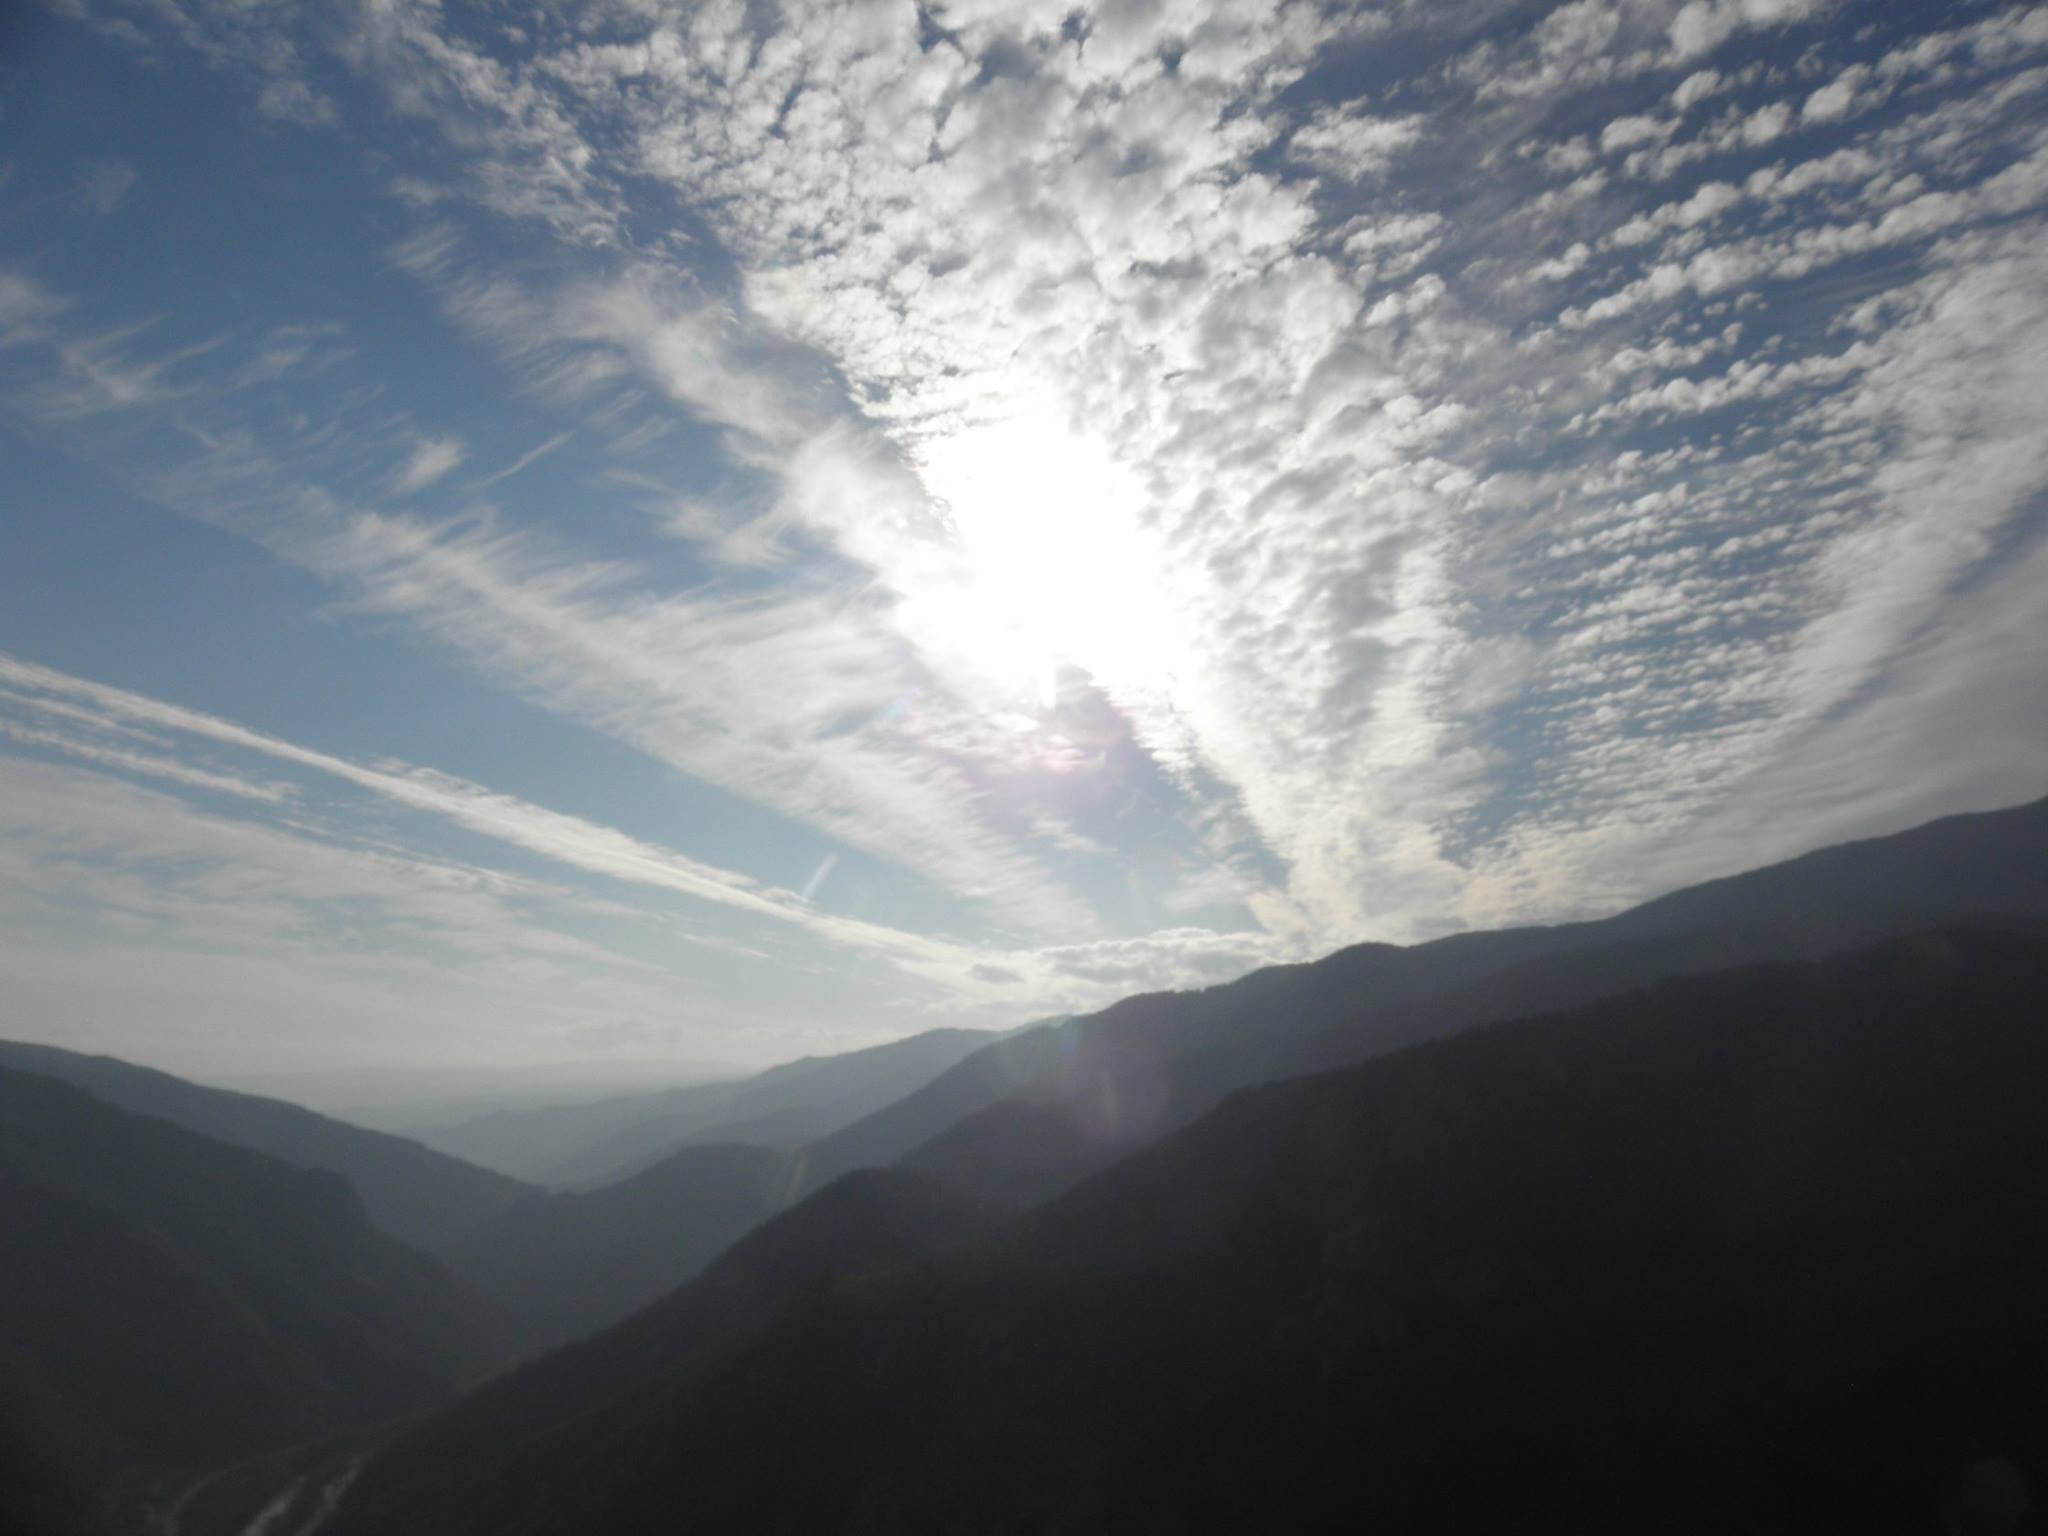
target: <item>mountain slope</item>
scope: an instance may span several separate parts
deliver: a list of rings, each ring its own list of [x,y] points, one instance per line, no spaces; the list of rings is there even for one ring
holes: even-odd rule
[[[717,1371],[791,1301],[845,1279],[894,1268],[946,1249],[988,1228],[987,1211],[923,1175],[893,1168],[852,1174],[751,1232],[693,1282],[614,1328],[519,1368],[419,1426],[373,1457],[351,1489],[336,1528],[394,1536],[490,1529],[500,1520],[514,1520],[530,1479],[547,1486],[593,1464],[596,1448],[635,1442],[647,1428],[641,1417],[662,1400]]]
[[[2040,1156],[2039,1085],[2048,1079],[2048,939],[1962,931],[1903,940],[1833,960],[1678,979],[1579,1010],[1471,1032],[1356,1067],[1257,1089],[987,1240],[882,1277],[803,1291],[729,1357],[621,1395],[548,1396],[538,1453],[480,1468],[402,1445],[345,1505],[339,1531],[834,1531],[1377,1528],[1411,1532],[2018,1531],[1980,1518],[1986,1491],[2048,1490],[2047,1160]],[[494,1444],[523,1444],[525,1419],[496,1421]]]
[[[529,1353],[559,1345],[617,1321],[688,1280],[739,1237],[785,1206],[792,1176],[789,1155],[763,1148],[714,1144],[689,1147],[630,1179],[598,1190],[534,1194],[466,1236],[454,1249],[449,1262],[475,1289],[497,1300]]]
[[[1767,960],[1811,958],[1934,924],[1998,913],[2048,917],[2048,799],[2012,810],[1949,818],[1894,836],[1825,849],[1779,865],[1680,891],[1606,920],[1462,935],[1415,946],[1357,945],[1308,964],[1269,968],[1201,992],[1136,996],[1088,1017],[1012,1035],[967,1058],[922,1089],[806,1149],[813,1179],[909,1157],[930,1171],[1023,1204],[1045,1197],[1191,1119],[1239,1087],[1339,1065],[1475,1024],[1592,1000],[1664,976]],[[1015,1142],[1016,1111],[974,1118],[1012,1098],[1029,1103],[1036,1128],[1027,1143]]]
[[[495,1113],[423,1135],[436,1148],[535,1182],[564,1187],[590,1187],[632,1176],[687,1145],[718,1141],[793,1148],[823,1136],[902,1097],[996,1037],[988,1032],[939,1028],[873,1048],[785,1063],[750,1077],[580,1103]]]
[[[0,1073],[0,1418],[106,1486],[116,1472],[193,1472],[267,1448],[416,1411],[446,1398],[481,1362],[466,1299],[446,1271],[372,1227],[348,1182],[117,1109],[68,1084],[16,1071]]]
[[[520,1183],[399,1137],[360,1128],[282,1101],[204,1086],[109,1057],[80,1054],[45,1045],[0,1041],[0,1066],[64,1081],[124,1110],[161,1119],[216,1140],[273,1156],[301,1167],[339,1172],[356,1188],[371,1219],[392,1235],[434,1252],[529,1192]]]
[[[96,1516],[89,1496],[24,1434],[0,1422],[0,1531],[12,1536],[105,1536],[106,1526]]]

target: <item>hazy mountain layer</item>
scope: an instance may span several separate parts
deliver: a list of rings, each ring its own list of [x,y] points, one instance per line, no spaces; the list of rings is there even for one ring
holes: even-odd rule
[[[299,1166],[342,1173],[356,1189],[372,1221],[394,1236],[437,1253],[530,1191],[516,1181],[396,1136],[364,1129],[279,1100],[202,1086],[155,1070],[104,1056],[86,1055],[43,1045],[0,1041],[0,1065],[65,1081],[125,1110],[162,1119],[217,1140],[274,1156]]]
[[[751,1077],[577,1103],[498,1112],[422,1135],[434,1146],[454,1155],[539,1183],[563,1187],[596,1186],[634,1175],[687,1145],[715,1141],[793,1148],[829,1134],[911,1092],[998,1036],[990,1032],[939,1028],[874,1048],[787,1062]]]
[[[349,1532],[1156,1530],[1228,1527],[1428,1531],[2014,1531],[1987,1519],[2048,1487],[2047,1159],[2040,1157],[2039,1090],[2048,1073],[2048,939],[1964,931],[1905,939],[1834,960],[1679,979],[1575,1011],[1475,1031],[1353,1068],[1256,1089],[997,1235],[889,1274],[798,1290],[746,1344],[689,1369],[630,1370],[697,1288],[594,1344],[546,1360],[374,1461],[336,1529]],[[831,1190],[776,1224],[801,1231]]]

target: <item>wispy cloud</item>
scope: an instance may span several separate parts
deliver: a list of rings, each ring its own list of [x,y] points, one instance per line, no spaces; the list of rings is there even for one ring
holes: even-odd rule
[[[133,167],[117,158],[88,161],[79,179],[77,197],[79,206],[101,216],[112,214],[126,198],[138,179]]]
[[[820,913],[793,893],[768,887],[586,820],[556,812],[432,770],[397,764],[371,766],[303,747],[211,716],[0,655],[0,677],[33,706],[39,694],[90,706],[109,724],[141,726],[203,738],[337,778],[408,808],[442,817],[467,829],[588,872],[664,890],[813,929],[827,937],[908,958],[946,955],[947,948],[871,925]],[[179,781],[217,789],[223,782],[178,770]],[[136,754],[117,765],[149,770],[152,765]]]
[[[566,429],[555,434],[520,455],[509,464],[478,481],[479,488],[486,488],[509,479],[521,473],[543,457],[564,445],[574,436],[573,430]]]
[[[392,492],[400,496],[411,495],[432,485],[461,464],[467,458],[467,449],[459,440],[449,437],[423,440],[419,443],[392,481]]]
[[[648,967],[565,933],[557,921],[563,893],[460,864],[338,845],[294,827],[210,814],[177,797],[82,768],[61,768],[0,753],[0,954],[17,1028],[203,1072],[305,1069],[378,1059],[391,1068],[482,1059],[537,1065],[580,1054],[574,1031],[595,1016],[673,1021],[703,1041],[716,1021],[695,1016]],[[160,776],[161,765],[119,761],[111,766]]]
[[[272,805],[283,804],[293,797],[290,785],[256,781],[183,762],[175,758],[82,738],[66,731],[45,729],[0,717],[0,733],[17,742],[48,749],[101,766]],[[61,713],[63,706],[31,694],[12,696],[37,713]],[[118,730],[122,723],[85,711],[72,711],[96,726]]]
[[[301,798],[296,787],[191,764],[172,752],[142,752],[105,743],[118,734],[206,742],[335,779],[389,802],[583,874],[711,904],[803,932],[845,950],[871,955],[939,990],[926,1006],[942,1010],[1012,1009],[1048,998],[1077,1005],[1103,1001],[1135,976],[1152,985],[1181,985],[1236,969],[1245,958],[1290,955],[1259,936],[1182,929],[1138,939],[1032,949],[978,948],[954,944],[833,913],[817,902],[836,859],[823,862],[801,893],[766,885],[589,820],[554,811],[447,774],[400,763],[365,764],[281,740],[214,716],[0,655],[5,700],[19,715],[46,717],[57,729],[0,718],[0,734],[104,768],[273,806],[292,806]],[[204,864],[236,890],[270,886],[281,849],[333,870],[403,871],[405,879],[504,895],[534,889],[530,882],[472,867],[305,841],[290,830],[222,819],[93,778],[91,794],[128,806],[121,816],[89,815],[97,830],[89,841],[70,831],[71,816],[47,818],[55,844],[27,855],[0,836],[0,859],[34,857],[45,866],[34,883],[59,903],[88,894],[104,904],[118,888],[128,910],[208,931],[217,942],[229,930],[194,906],[189,882],[170,888],[130,875],[82,881],[77,869],[55,878],[47,862],[61,846],[66,862],[118,847],[129,862],[162,860],[163,827],[202,828],[210,850]],[[618,961],[583,944],[520,926],[515,941],[522,951]],[[302,921],[290,911],[260,917],[251,907],[238,947],[259,949]],[[381,903],[383,920],[401,934],[423,914],[417,893]],[[716,935],[685,932],[680,937],[754,959],[770,959],[767,951]],[[61,792],[50,773],[17,763],[10,771],[48,796]],[[339,900],[351,892],[317,885],[291,885],[295,902]],[[137,806],[154,807],[146,833]],[[492,940],[492,955],[515,942]],[[26,822],[12,828],[18,846]]]

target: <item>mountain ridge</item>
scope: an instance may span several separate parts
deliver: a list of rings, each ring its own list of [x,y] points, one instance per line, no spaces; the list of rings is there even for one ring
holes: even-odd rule
[[[31,1042],[0,1041],[0,1066],[64,1081],[115,1107],[164,1120],[221,1142],[270,1155],[300,1166],[334,1171],[350,1179],[372,1220],[396,1238],[438,1253],[463,1233],[530,1191],[528,1185],[468,1164],[409,1139],[360,1127],[287,1101],[208,1086],[110,1056],[86,1054]]]
[[[690,1144],[707,1141],[745,1142],[795,1148],[910,1091],[963,1055],[998,1037],[997,1031],[938,1028],[856,1051],[801,1057],[748,1076],[568,1104],[501,1111],[423,1133],[436,1148],[551,1187],[588,1188],[628,1178]]]
[[[2048,915],[2048,798],[2005,810],[1945,818],[1899,833],[1821,849],[1772,865],[1675,891],[1609,917],[1570,924],[1458,934],[1412,946],[1357,944],[1310,962],[1267,968],[1196,992],[1139,994],[1062,1025],[1019,1032],[973,1054],[914,1093],[805,1149],[812,1179],[907,1158],[941,1176],[970,1177],[985,1196],[1010,1183],[1029,1204],[1200,1113],[1227,1092],[1266,1078],[1325,1068],[1533,1008],[1568,1006],[1659,975],[1779,958],[1809,958],[1945,921]],[[977,1131],[970,1118],[1011,1097],[1037,1103],[1040,1133],[1019,1158],[996,1157],[1017,1116],[1007,1113]],[[1055,1154],[1044,1143],[1057,1134],[1068,1144]]]

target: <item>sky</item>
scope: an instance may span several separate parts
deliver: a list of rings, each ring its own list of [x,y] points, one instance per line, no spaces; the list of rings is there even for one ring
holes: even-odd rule
[[[1435,0],[1354,7],[1223,0],[474,4],[403,0],[44,0],[0,12],[0,1031],[244,1082],[639,1081],[863,1046],[942,1024],[999,1027],[1373,941],[1583,916],[1824,844],[2048,793],[2048,8],[1810,0]]]

